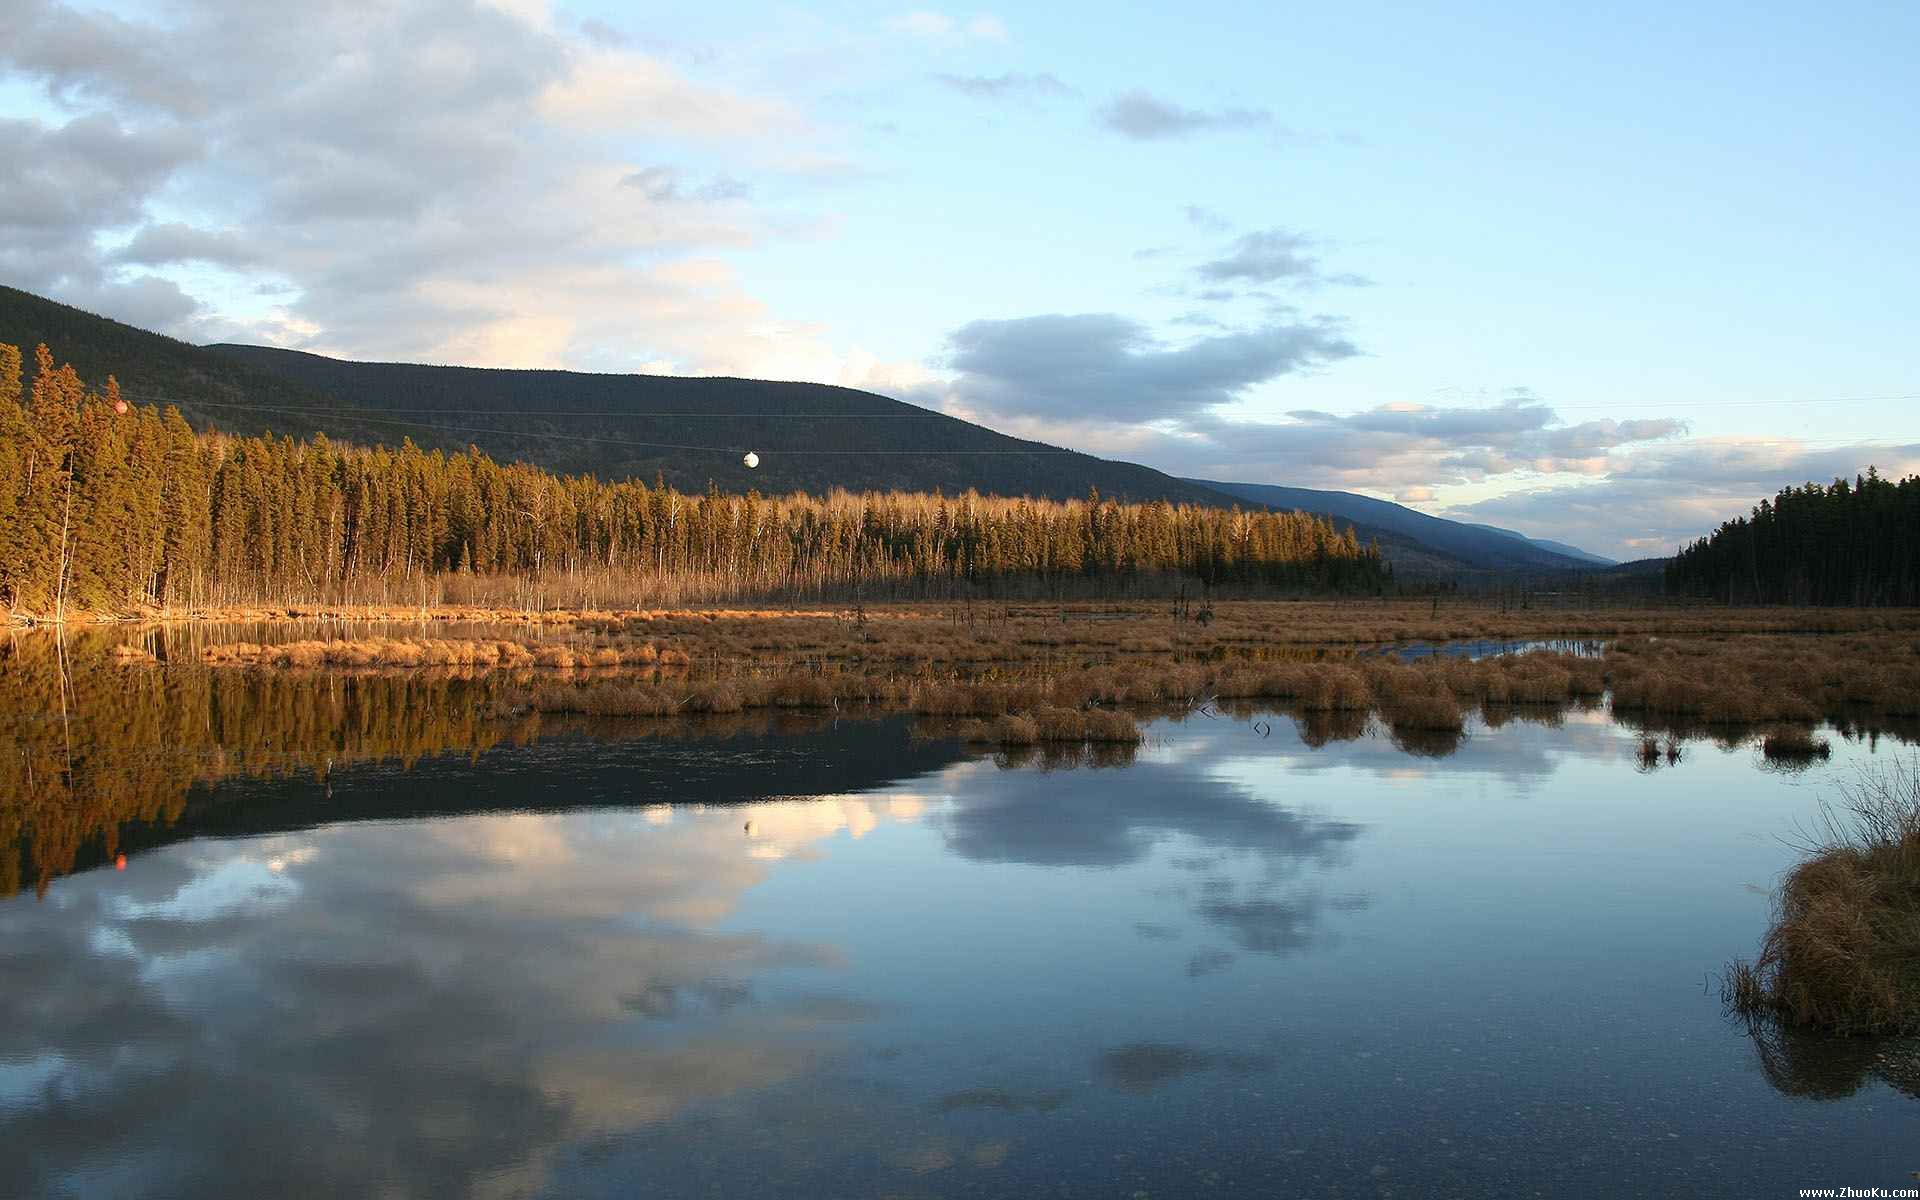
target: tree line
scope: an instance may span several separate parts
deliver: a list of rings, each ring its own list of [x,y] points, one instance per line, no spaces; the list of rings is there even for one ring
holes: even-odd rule
[[[0,344],[0,601],[15,618],[227,604],[414,600],[453,577],[546,579],[598,573],[634,603],[671,598],[1016,594],[1022,589],[1121,591],[1191,580],[1204,585],[1375,591],[1391,579],[1377,549],[1313,514],[1103,500],[1067,501],[900,492],[782,496],[683,492],[665,484],[556,475],[524,463],[500,464],[470,446],[465,453],[337,445],[321,434],[306,440],[196,433],[175,409],[129,404],[111,376],[96,390],[40,345],[28,388],[19,349]]]
[[[1869,606],[1909,606],[1920,604],[1920,474],[1892,482],[1871,469],[1851,482],[1837,478],[1830,487],[1813,484],[1783,489],[1771,501],[1763,500],[1749,516],[1737,518],[1679,551],[1665,569],[1669,594],[1711,598],[1733,603]]]

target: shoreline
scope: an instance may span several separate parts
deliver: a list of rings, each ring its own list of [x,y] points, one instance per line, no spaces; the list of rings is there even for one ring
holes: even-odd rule
[[[130,613],[77,613],[59,621],[31,616],[12,616],[3,623],[9,632],[170,629],[222,625],[264,625],[412,623],[554,626],[679,620],[752,621],[836,620],[867,624],[931,620],[993,627],[1047,623],[1187,625],[1203,630],[1221,619],[1260,623],[1267,640],[1285,643],[1366,644],[1393,641],[1439,641],[1486,637],[1609,636],[1674,634],[1920,632],[1920,608],[1838,608],[1710,605],[1697,602],[1544,605],[1456,599],[1313,598],[1309,599],[1222,599],[1209,602],[1167,599],[857,600],[785,604],[728,603],[533,609],[465,604],[406,605],[309,603],[205,606]]]

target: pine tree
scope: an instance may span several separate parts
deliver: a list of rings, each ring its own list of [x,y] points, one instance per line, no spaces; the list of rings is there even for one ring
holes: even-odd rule
[[[25,552],[29,531],[24,527],[22,507],[30,453],[29,442],[30,430],[22,404],[22,356],[18,346],[0,343],[0,602],[10,610],[18,606],[20,559]]]

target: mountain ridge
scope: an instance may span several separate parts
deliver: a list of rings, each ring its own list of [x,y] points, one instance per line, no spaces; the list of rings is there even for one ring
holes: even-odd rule
[[[814,383],[356,362],[272,347],[196,346],[0,284],[0,339],[29,349],[42,341],[92,384],[115,374],[129,400],[176,406],[194,427],[240,434],[325,435],[342,442],[397,445],[407,436],[423,448],[459,454],[472,444],[501,462],[524,460],[561,473],[592,474],[608,480],[662,477],[684,490],[788,492],[846,490],[967,491],[1071,500],[1095,490],[1118,499],[1228,507],[1235,501],[1148,467],[1024,440],[874,393]],[[741,460],[749,449],[760,454],[759,470],[749,470]],[[624,414],[677,413],[669,419]]]
[[[1601,570],[1617,564],[1577,548],[1533,539],[1515,531],[1435,517],[1395,503],[1355,493],[1275,485],[1194,479],[1189,481],[1244,501],[1321,513],[1412,540],[1466,568],[1479,571],[1518,571]]]

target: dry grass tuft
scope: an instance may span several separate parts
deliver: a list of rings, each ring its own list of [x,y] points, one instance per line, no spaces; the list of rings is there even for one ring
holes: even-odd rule
[[[1041,740],[1038,728],[1030,718],[1009,714],[1004,714],[995,718],[989,727],[989,740],[1002,745],[1029,746],[1038,744]]]
[[[1421,695],[1409,695],[1391,700],[1383,706],[1383,714],[1396,732],[1417,731],[1456,733],[1464,730],[1464,717],[1460,708],[1449,693],[1438,692]]]
[[[1031,746],[1046,743],[1095,743],[1125,745],[1137,744],[1141,739],[1139,727],[1130,715],[1116,711],[1099,709],[1079,710],[1044,705],[1028,713],[1000,715],[991,721],[973,720],[962,723],[956,731],[958,737],[968,742],[1009,746]]]
[[[716,714],[741,712],[746,706],[741,687],[730,681],[713,681],[696,685],[688,693],[686,706],[690,711]]]
[[[1920,1032],[1920,764],[1878,766],[1844,789],[1839,805],[1826,808],[1823,827],[1809,857],[1789,873],[1780,890],[1776,918],[1754,963],[1732,963],[1724,983],[1724,997],[1735,1011],[1844,1034]]]
[[[769,700],[774,706],[794,708],[830,708],[836,705],[838,694],[834,681],[820,675],[788,674],[773,682],[768,693]]]

